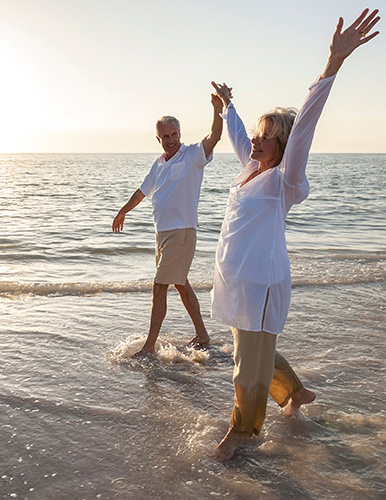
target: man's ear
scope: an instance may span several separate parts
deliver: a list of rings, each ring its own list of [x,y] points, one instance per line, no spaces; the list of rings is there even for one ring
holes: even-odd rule
[[[161,139],[157,136],[156,137],[157,141],[160,143],[161,143]]]

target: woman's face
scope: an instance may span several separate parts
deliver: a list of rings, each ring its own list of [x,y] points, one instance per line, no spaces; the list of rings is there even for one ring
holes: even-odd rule
[[[256,133],[252,139],[252,150],[250,156],[251,159],[270,166],[276,166],[278,163],[278,146],[276,138],[268,139],[265,137],[269,137],[271,130],[272,126],[272,122],[270,120],[266,120],[262,125],[261,130],[257,133]]]

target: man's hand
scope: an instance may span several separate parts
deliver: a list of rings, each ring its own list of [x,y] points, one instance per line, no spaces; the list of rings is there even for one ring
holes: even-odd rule
[[[120,210],[114,219],[112,226],[112,230],[116,233],[118,233],[122,231],[125,219],[125,215],[138,205],[142,201],[145,196],[141,190],[137,189],[132,195],[129,200]]]
[[[113,221],[112,228],[113,232],[118,233],[122,231],[123,230],[123,226],[125,219],[125,215],[120,212],[118,212],[118,213],[114,219]]]
[[[220,97],[216,94],[211,94],[211,102],[216,112],[221,113],[223,109],[223,103]]]

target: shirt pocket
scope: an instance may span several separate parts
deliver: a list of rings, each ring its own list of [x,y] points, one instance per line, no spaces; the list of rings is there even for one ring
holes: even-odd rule
[[[183,162],[178,162],[174,163],[170,166],[169,179],[173,181],[178,181],[176,180],[180,179],[184,172],[185,168],[185,163]]]

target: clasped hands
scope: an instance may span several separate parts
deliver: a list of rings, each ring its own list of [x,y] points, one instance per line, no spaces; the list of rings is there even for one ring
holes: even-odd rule
[[[231,100],[233,97],[232,92],[232,88],[228,87],[225,83],[221,84],[217,84],[216,82],[212,81],[211,83],[213,87],[216,91],[216,95],[220,98],[222,102],[226,107],[230,104]]]

